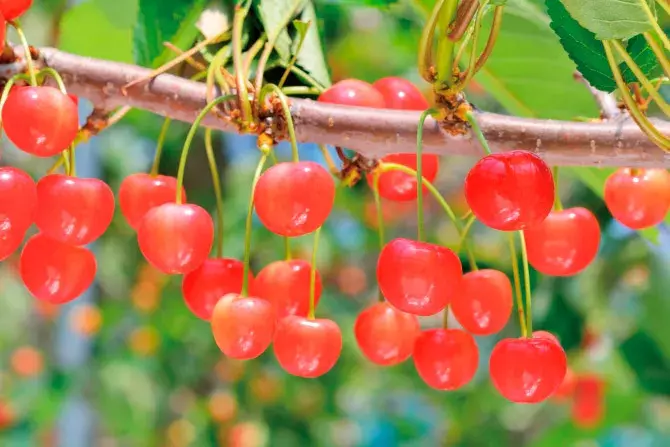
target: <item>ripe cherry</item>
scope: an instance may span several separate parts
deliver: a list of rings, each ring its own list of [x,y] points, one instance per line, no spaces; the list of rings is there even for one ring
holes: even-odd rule
[[[333,207],[335,196],[335,184],[329,172],[317,163],[309,161],[285,162],[274,165],[261,175],[254,192],[254,205],[259,218],[266,228],[275,233],[284,236],[296,237],[313,232],[325,222]]]
[[[582,428],[594,428],[600,423],[604,415],[604,382],[600,377],[594,374],[585,374],[577,377],[574,384],[574,397],[572,409],[572,418],[575,424]]]
[[[556,342],[544,337],[532,338],[504,339],[497,343],[491,354],[489,363],[491,379],[495,388],[508,400],[518,403],[538,403],[547,399],[559,388],[565,377],[567,368],[567,361],[565,352]]]
[[[515,231],[536,225],[542,222],[551,211],[554,201],[554,182],[550,168],[541,158],[530,152],[516,150],[508,152],[489,155],[479,160],[467,175],[464,187],[465,197],[473,213],[481,222],[490,227],[502,231]]]
[[[6,20],[13,20],[17,18],[27,11],[32,5],[32,0],[0,0],[0,12],[4,16]]]
[[[37,202],[36,186],[34,180],[24,171],[11,167],[0,167],[0,260],[4,260],[18,248],[28,227],[33,224]]]
[[[3,14],[1,10],[0,11],[0,52],[4,51],[6,44],[6,37],[7,21]]]
[[[663,220],[670,209],[670,173],[664,169],[619,169],[608,177],[604,187],[604,197],[606,205],[614,218],[627,227],[637,230],[655,226]]]
[[[30,238],[26,243],[20,256],[19,269],[21,278],[27,289],[35,298],[54,304],[62,304],[73,300],[80,296],[92,283],[96,274],[97,264],[93,253],[88,249],[67,244],[53,239],[43,234],[39,233]]]
[[[420,325],[417,317],[413,315],[399,311],[389,304],[385,302],[374,304],[363,310],[358,316],[355,322],[354,331],[358,346],[366,358],[377,365],[384,366],[396,365],[408,359],[413,353],[415,341],[420,333]]]
[[[507,323],[511,314],[513,305],[512,287],[509,278],[503,273],[497,270],[485,269],[468,272],[463,276],[459,292],[452,297],[451,304],[451,309],[456,319],[466,331],[476,335],[492,335],[503,329]]]
[[[290,315],[306,317],[309,309],[311,270],[311,264],[305,260],[296,259],[285,261],[275,261],[263,268],[258,274],[254,282],[254,294],[260,298],[267,300],[274,306],[278,320]],[[314,306],[318,304],[322,290],[322,283],[320,275],[317,269],[315,283]]]
[[[76,137],[79,127],[77,107],[72,99],[56,88],[48,86],[41,86],[35,87],[29,86],[25,87],[12,88],[2,109],[2,118],[3,126],[9,140],[22,150],[38,157],[50,157],[59,154],[70,146]]]
[[[599,248],[601,232],[599,224],[595,216],[587,209],[579,207],[556,211],[552,211],[543,222],[526,230],[525,234],[529,263],[537,270],[545,275],[560,276],[569,276],[577,274],[588,266],[595,258]]]
[[[160,175],[153,176],[145,173],[136,173],[126,177],[122,182],[119,188],[118,196],[119,204],[121,211],[128,223],[133,229],[137,230],[143,217],[150,209],[163,204],[176,201],[177,180],[175,177]],[[182,202],[186,202],[186,193],[182,187]]]
[[[423,111],[429,108],[429,104],[419,89],[411,81],[398,77],[385,77],[374,82],[372,86],[380,92],[384,99],[386,108],[392,109]]]
[[[353,79],[346,79],[336,83],[321,93],[318,99],[319,102],[333,103],[342,105],[375,108],[385,108],[385,100],[382,94],[372,85],[364,81]]]
[[[210,320],[214,307],[223,296],[229,294],[238,294],[242,292],[244,264],[238,260],[229,258],[209,258],[199,267],[183,276],[182,291],[185,303],[191,312],[196,316],[204,320]],[[251,285],[254,280],[253,275],[249,272],[249,289],[253,290]]]
[[[211,324],[214,338],[217,345],[224,354],[235,359],[252,359],[258,357],[268,348],[272,341],[275,328],[275,314],[271,304],[264,300],[251,297],[243,297],[237,294],[228,294],[221,298],[216,304],[212,313]]]
[[[114,214],[115,201],[113,192],[107,184],[96,178],[85,178],[73,177],[61,174],[51,174],[43,177],[37,184],[37,191],[38,205],[36,216],[36,225],[46,235],[62,242],[74,245],[84,245],[92,242],[101,236],[109,226]]]
[[[459,289],[462,276],[462,268],[459,258],[448,248],[428,243],[415,241],[401,238],[397,238],[386,244],[379,256],[377,268],[377,278],[380,289],[385,298],[394,306],[401,311],[422,316],[428,316],[436,314],[445,308]]]
[[[378,182],[379,194],[386,199],[396,201],[409,201],[417,199],[417,186],[416,177],[400,171],[389,170],[380,174]],[[431,154],[422,155],[422,176],[431,183],[436,178],[439,166],[439,159],[437,155]],[[414,154],[391,154],[381,158],[381,162],[391,163],[404,165],[415,170],[417,169],[417,156]],[[374,189],[374,173],[370,172],[366,177],[369,186]],[[428,192],[425,185],[422,193]]]
[[[154,267],[167,274],[186,274],[201,266],[207,258],[213,245],[214,231],[213,221],[207,211],[197,205],[186,204],[167,203],[150,209],[142,220],[137,232],[139,247],[144,256]]]
[[[298,316],[288,316],[279,322],[276,329],[274,340],[274,349],[276,358],[283,369],[291,375],[306,378],[314,378],[325,374],[334,366],[338,359],[342,348],[342,335],[339,327],[334,321],[326,319],[310,319]]]
[[[542,338],[547,339],[555,343],[560,347],[560,342],[558,338],[553,334],[547,331],[541,330],[537,331],[534,331],[532,337],[533,338]]]
[[[11,230],[6,230],[0,226],[0,262],[6,259],[14,253],[20,246],[23,241],[25,235],[25,231]]]
[[[433,329],[423,331],[416,341],[414,351],[414,363],[419,375],[430,387],[440,390],[457,390],[471,381],[477,371],[479,360],[479,353],[477,345],[472,335],[464,331],[455,329]]]

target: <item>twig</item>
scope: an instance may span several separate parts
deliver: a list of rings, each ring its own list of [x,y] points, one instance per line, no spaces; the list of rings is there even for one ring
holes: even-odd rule
[[[574,78],[585,85],[596,101],[601,111],[601,117],[604,119],[613,119],[619,117],[622,113],[613,94],[603,92],[593,87],[580,72],[574,72]]]

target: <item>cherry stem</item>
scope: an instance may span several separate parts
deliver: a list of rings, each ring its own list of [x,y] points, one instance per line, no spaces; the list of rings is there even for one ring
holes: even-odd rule
[[[302,32],[300,38],[297,45],[293,56],[286,67],[284,72],[278,83],[278,87],[282,88],[291,71],[291,69],[296,63],[299,55],[307,36],[311,22],[307,22],[306,30],[303,34]],[[297,4],[301,4],[298,1]]]
[[[243,276],[243,280],[241,296],[247,296],[248,292],[249,282],[248,278],[250,269],[251,243],[252,226],[253,220],[254,201],[255,189],[268,157],[268,151],[261,148],[262,155],[259,161],[253,178],[245,227],[244,253]]]
[[[320,143],[319,148],[329,169],[331,173],[331,174],[335,175],[339,174],[339,170],[338,170],[330,153],[325,145],[321,144]]]
[[[529,266],[528,259],[524,230],[518,231],[521,245],[522,262],[524,271],[524,280],[526,304],[526,324],[527,336],[532,337],[533,332],[532,329],[532,309],[531,305],[532,303],[531,290]]]
[[[227,61],[227,51],[230,49],[226,46],[223,46],[214,56],[207,70],[206,83],[207,88],[206,91],[206,98],[209,103],[214,97],[214,83],[215,79],[219,82],[222,92],[229,95],[231,92],[230,87],[222,75],[220,71]]]
[[[497,5],[494,10],[494,15],[489,36],[485,47],[477,60],[476,65],[474,70],[475,74],[483,67],[492,53],[494,48],[501,28],[504,9],[504,5]]]
[[[463,78],[452,90],[455,91],[460,91],[466,86],[475,75],[477,58],[477,47],[482,18],[485,12],[485,9],[489,2],[489,0],[482,0],[481,2],[474,21],[471,39],[471,49],[468,67]]]
[[[431,65],[432,67],[433,50],[435,35],[435,31],[441,11],[446,0],[437,0],[433,7],[431,14],[423,29],[419,44],[418,56],[418,66],[420,75],[428,82],[432,82]]]
[[[62,78],[60,74],[54,69],[50,67],[45,67],[38,72],[37,75],[39,77],[47,76],[51,76],[56,82],[60,91],[65,95],[67,95],[66,87]]]
[[[521,286],[515,242],[513,232],[508,234],[510,253],[512,264],[513,275],[517,309],[522,337],[526,338],[528,335],[526,324],[526,320],[521,291]]]
[[[176,201],[177,205],[182,203],[182,193],[183,184],[186,162],[192,141],[199,127],[201,122],[210,111],[219,104],[235,98],[235,95],[226,95],[215,98],[212,102],[207,104],[195,119],[188,133],[183,146],[179,165],[177,178]]]
[[[156,149],[152,166],[150,173],[151,176],[154,177],[158,175],[160,163],[162,152],[167,135],[171,122],[171,118],[166,118],[163,123],[160,130],[157,140]]]
[[[385,240],[385,232],[383,214],[381,198],[379,193],[378,186],[380,176],[381,176],[379,171],[375,171],[373,175],[373,188],[372,188],[376,211],[377,222],[379,241],[380,250],[384,248]]]
[[[423,184],[442,208],[455,226],[459,235],[462,235],[463,230],[461,222],[456,216],[450,206],[431,182],[424,178],[423,179]],[[415,175],[416,171],[409,167],[404,165],[393,163],[380,162],[379,167],[382,173],[388,171],[395,170],[406,173],[406,174]],[[476,265],[474,254],[468,244],[466,244],[466,251],[471,267]]]
[[[68,175],[74,177],[76,176],[76,161],[75,146],[73,143],[69,148],[69,157],[70,155],[69,165],[67,168]]]
[[[474,111],[471,110],[466,113],[466,119],[470,125],[474,134],[486,153],[486,155],[491,155],[492,153],[491,149],[483,133],[476,117]]]
[[[559,190],[559,168],[560,167],[556,166],[553,168],[553,172],[555,193],[554,210],[557,211],[561,211],[563,210],[563,206],[561,200]]]
[[[423,169],[422,157],[423,147],[423,127],[428,116],[436,113],[436,109],[429,109],[422,112],[418,122],[417,135],[417,148],[416,159],[417,167],[416,171],[417,193],[417,205],[418,239],[419,243],[425,239],[423,200],[423,177],[422,173]]]
[[[310,281],[310,288],[309,305],[308,318],[313,320],[315,317],[315,300],[316,278],[316,271],[317,273],[316,265],[318,246],[321,230],[320,226],[314,233],[314,238],[312,256],[311,260]]]
[[[288,236],[284,236],[284,241],[285,259],[288,261],[292,259],[292,255],[291,248],[290,239]]]
[[[269,93],[273,92],[277,95],[283,110],[288,130],[292,151],[292,157],[294,162],[299,162],[299,155],[293,120],[291,114],[290,109],[286,97],[283,93],[280,88],[273,84],[266,84],[261,90],[259,96],[259,103],[260,105],[264,104],[265,99]]]
[[[457,248],[457,252],[460,253],[469,233],[469,232],[473,225],[476,220],[476,216],[470,215],[465,225],[462,230]],[[470,267],[473,272],[479,270],[473,255],[470,260]]]
[[[440,33],[440,37],[438,41],[435,68],[436,72],[435,87],[438,92],[446,90],[452,85],[454,74],[452,69],[453,65],[455,43],[447,36],[452,21],[456,15],[458,4],[458,0],[445,0],[444,4],[440,9],[438,20],[438,26]]]
[[[16,31],[24,51],[24,56],[28,72],[30,78],[30,82],[32,86],[38,86],[35,67],[31,55],[30,46],[24,33],[19,21],[17,20],[7,22],[14,27]]]
[[[242,111],[242,119],[244,123],[249,123],[252,118],[252,112],[244,71],[244,65],[242,57],[242,43],[243,25],[249,9],[251,2],[247,1],[244,5],[236,5],[233,20],[233,35],[232,39],[233,51],[233,58],[235,69],[237,92]]]
[[[643,34],[647,43],[652,50],[663,69],[664,73],[666,77],[670,77],[670,61],[660,46],[651,33],[645,32]],[[652,97],[650,95],[648,101],[651,101]],[[665,3],[662,0],[660,3],[661,4]],[[670,14],[670,10],[666,12]],[[657,90],[656,86],[653,90]]]
[[[217,257],[221,259],[223,252],[224,221],[223,204],[223,200],[221,188],[221,183],[212,142],[212,128],[206,128],[204,137],[206,153],[211,173],[212,181],[216,200],[217,216],[217,240],[216,249]]]
[[[449,325],[449,306],[448,306],[443,310],[443,314],[442,325],[443,329],[448,329]]]

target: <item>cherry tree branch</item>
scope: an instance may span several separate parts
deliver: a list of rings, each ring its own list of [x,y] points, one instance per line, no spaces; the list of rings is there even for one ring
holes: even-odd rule
[[[493,151],[520,149],[535,151],[552,165],[599,166],[670,167],[670,156],[650,142],[630,118],[601,122],[576,122],[522,118],[477,111],[478,121]],[[181,121],[192,122],[206,104],[206,85],[166,74],[144,83],[129,88],[125,96],[120,87],[134,80],[146,77],[152,70],[132,65],[78,56],[50,48],[40,48],[40,66],[49,66],[61,74],[69,92],[92,101],[96,107],[107,109],[123,106],[129,106]],[[297,138],[300,142],[310,142],[346,147],[357,151],[366,157],[377,158],[389,153],[414,151],[420,112],[371,109],[320,103],[312,100],[292,99],[291,107]],[[424,152],[448,155],[482,156],[484,152],[473,135],[452,136],[429,117],[424,126]],[[228,132],[237,132],[236,128],[226,120],[211,114],[204,119],[203,125]],[[19,62],[0,66],[0,78],[6,78],[25,69],[23,64]],[[670,134],[670,121],[656,121],[657,128],[664,134]]]

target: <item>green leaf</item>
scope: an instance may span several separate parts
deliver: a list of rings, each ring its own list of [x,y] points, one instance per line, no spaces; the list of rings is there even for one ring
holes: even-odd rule
[[[324,88],[331,85],[330,75],[321,44],[321,39],[319,34],[318,21],[312,1],[308,3],[300,15],[298,21],[293,24],[297,26],[297,23],[310,23],[305,32],[304,40],[298,49],[297,41],[293,49],[294,52],[299,49],[297,60],[297,65],[304,70],[316,81]],[[300,28],[296,28],[297,32],[300,33]]]
[[[599,40],[621,39],[625,40],[637,35],[651,30],[652,26],[647,10],[654,14],[655,8],[655,1],[639,0],[561,0],[570,14],[584,27],[594,33]]]
[[[670,368],[660,349],[652,337],[642,331],[634,334],[622,343],[619,348],[623,356],[634,372],[642,388],[650,392],[659,394],[670,395]]]
[[[659,77],[662,73],[662,68],[656,56],[643,35],[637,35],[628,41],[627,51],[639,67],[648,78],[653,79]],[[628,83],[638,81],[630,68],[624,62],[620,66],[624,78]]]
[[[276,35],[275,49],[282,61],[287,62],[291,56],[291,38],[287,29],[287,25],[300,13],[306,2],[305,0],[254,0],[253,5],[254,9],[262,24],[269,41],[272,41]]]
[[[572,119],[577,116],[597,116],[599,112],[595,101],[586,88],[574,79],[575,65],[566,54],[558,38],[549,25],[550,20],[542,8],[542,3],[537,4],[530,0],[518,0],[507,4],[502,26],[494,51],[486,64],[475,78],[487,91],[511,113],[520,116],[557,119]],[[488,36],[491,24],[490,13],[485,19],[481,35]],[[487,38],[483,37],[479,40],[479,52],[483,49]]]
[[[386,8],[399,2],[399,0],[340,0],[338,3],[342,5],[358,6],[369,7],[382,8]],[[331,3],[335,3],[334,1]]]
[[[163,42],[170,42],[176,46],[182,48],[190,47],[200,32],[195,25],[206,4],[206,0],[172,0],[168,1],[158,0],[139,0],[139,10],[133,38],[135,62],[141,65],[155,67],[159,66],[168,60],[171,54],[164,46]]]

